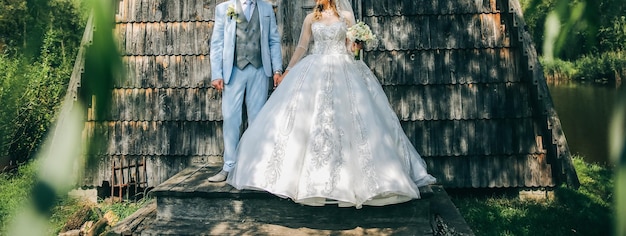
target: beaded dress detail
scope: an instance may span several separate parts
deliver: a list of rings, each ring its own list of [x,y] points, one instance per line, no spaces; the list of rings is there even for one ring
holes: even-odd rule
[[[315,21],[309,25],[312,38],[307,54],[292,68],[243,135],[236,153],[238,162],[226,181],[237,189],[250,189],[266,191],[305,205],[320,206],[327,204],[337,204],[343,207],[353,206],[359,208],[365,205],[384,205],[404,202],[420,197],[418,187],[434,183],[436,179],[427,173],[425,162],[407,138],[376,77],[362,61],[354,60],[346,45],[347,24],[342,21],[328,24]]]

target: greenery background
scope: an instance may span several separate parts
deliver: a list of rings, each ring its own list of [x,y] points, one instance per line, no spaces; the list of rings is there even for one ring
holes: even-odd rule
[[[86,5],[79,0],[53,0],[49,1],[37,0],[0,0],[0,71],[0,104],[4,104],[0,108],[0,168],[12,168],[32,158],[54,118],[55,113],[66,90],[87,18],[85,9]]]
[[[615,81],[617,75],[626,79],[626,1],[620,0],[602,0],[598,1],[570,0],[520,0],[524,13],[524,17],[532,36],[539,54],[545,56],[541,59],[547,79],[566,79],[596,81],[601,80]],[[546,41],[546,22],[552,12],[560,22],[560,33],[554,43],[555,50],[551,53],[544,50],[551,41]],[[553,31],[556,29],[547,29]]]
[[[55,114],[65,93],[80,43],[87,17],[88,7],[85,0],[0,0],[0,87],[0,181],[0,234],[6,232],[8,223],[22,204],[27,201],[32,187],[36,184],[38,162],[33,160],[55,118]],[[547,78],[568,79],[614,80],[619,76],[625,77],[626,59],[626,3],[622,0],[585,1],[581,0],[521,0],[526,21],[542,59]],[[499,191],[477,192],[451,192],[455,203],[477,235],[610,235],[613,221],[613,171],[576,158],[575,162],[582,186],[577,190],[559,187],[555,190],[555,199],[546,201],[523,201]],[[67,217],[79,210],[78,204],[62,197],[48,217],[53,224],[52,231],[59,232]],[[560,22],[560,33],[554,42],[555,50],[548,52],[544,31],[552,13]],[[111,209],[122,218],[143,203],[124,203],[113,206],[102,205],[94,208]]]

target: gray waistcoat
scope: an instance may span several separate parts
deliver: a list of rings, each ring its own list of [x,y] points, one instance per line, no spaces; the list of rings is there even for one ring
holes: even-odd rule
[[[262,67],[260,39],[261,34],[260,29],[258,5],[255,8],[249,21],[247,21],[245,16],[243,13],[239,14],[236,30],[235,60],[235,64],[238,68],[243,69],[249,64],[251,64],[256,68]],[[237,1],[240,9],[242,9],[240,1]]]

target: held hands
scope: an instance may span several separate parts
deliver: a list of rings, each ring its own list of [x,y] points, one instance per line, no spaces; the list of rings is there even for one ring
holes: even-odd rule
[[[284,74],[282,73],[274,73],[273,78],[273,83],[274,81],[273,85],[274,87],[272,88],[276,89],[276,88],[282,81],[286,72]]]
[[[212,81],[211,82],[211,86],[219,92],[220,92],[223,90],[224,86],[224,80],[222,79],[217,79]],[[284,74],[276,73],[273,76],[274,88],[276,88],[282,81],[286,73],[286,71]]]
[[[211,82],[211,86],[217,90],[219,92],[221,92],[223,90],[224,86],[224,80],[222,79],[215,79],[217,80],[212,80]]]

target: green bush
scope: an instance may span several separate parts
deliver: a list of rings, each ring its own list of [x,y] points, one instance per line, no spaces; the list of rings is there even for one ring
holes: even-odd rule
[[[9,161],[9,148],[12,144],[12,139],[14,132],[14,118],[17,117],[19,104],[21,97],[25,90],[25,81],[20,78],[23,73],[21,68],[22,62],[18,59],[13,59],[9,58],[5,55],[0,55],[0,104],[4,104],[0,108],[0,163],[3,166],[7,165]]]
[[[33,63],[28,63],[28,59],[21,57],[12,59],[5,55],[0,56],[0,86],[0,104],[6,104],[0,108],[0,155],[1,161],[5,166],[8,162],[19,163],[24,162],[32,157],[52,122],[58,107],[67,87],[73,65],[73,60],[67,57],[67,53],[63,51],[60,36],[51,29],[45,36],[40,58]]]
[[[623,76],[624,70],[626,67],[626,54],[620,50],[616,52],[608,52],[598,55],[588,56],[584,56],[574,62],[577,73],[574,74],[573,79],[582,80],[615,80],[616,76]]]
[[[54,118],[57,109],[67,87],[86,21],[86,4],[79,0],[21,1],[9,0],[0,5],[0,32],[3,36],[0,40],[0,105],[0,141],[0,171],[9,164],[23,163],[33,156]],[[12,16],[7,18],[3,16]]]
[[[44,35],[51,30],[57,31],[64,44],[63,46],[70,50],[79,46],[84,24],[87,14],[85,1],[81,0],[49,0],[45,1],[3,0],[0,6],[0,43],[0,53],[4,53],[14,56],[26,55],[31,59],[35,59],[39,57],[41,48],[44,43]]]
[[[545,29],[545,25],[548,14],[555,12],[558,16],[562,24],[559,39],[556,46],[557,50],[554,56],[566,60],[574,60],[584,55],[596,54],[600,53],[616,51],[621,51],[626,50],[626,1],[618,0],[520,0],[524,14],[524,18],[539,53],[543,55],[543,48]],[[577,4],[583,4],[584,10],[579,18],[574,14]]]
[[[600,42],[599,42],[602,48],[607,48],[615,50],[619,50],[623,51],[626,50],[626,16],[618,16],[614,17],[611,21],[612,24],[608,24],[607,26],[602,28],[599,30]]]
[[[577,72],[575,65],[571,62],[558,59],[555,59],[551,61],[547,61],[540,57],[540,63],[542,64],[544,73],[547,79],[552,80],[567,80],[572,79]]]
[[[29,162],[31,163],[19,167],[16,173],[0,173],[0,235],[4,235],[8,225],[18,209],[20,209],[27,201],[32,187],[36,178],[37,166],[37,162]]]
[[[597,55],[590,55],[584,56],[572,62],[558,59],[548,61],[541,58],[540,62],[543,68],[544,74],[547,79],[566,80],[574,79],[575,80],[598,81],[614,81],[619,78],[623,79],[626,78],[626,51],[618,51],[614,52],[607,52]]]

